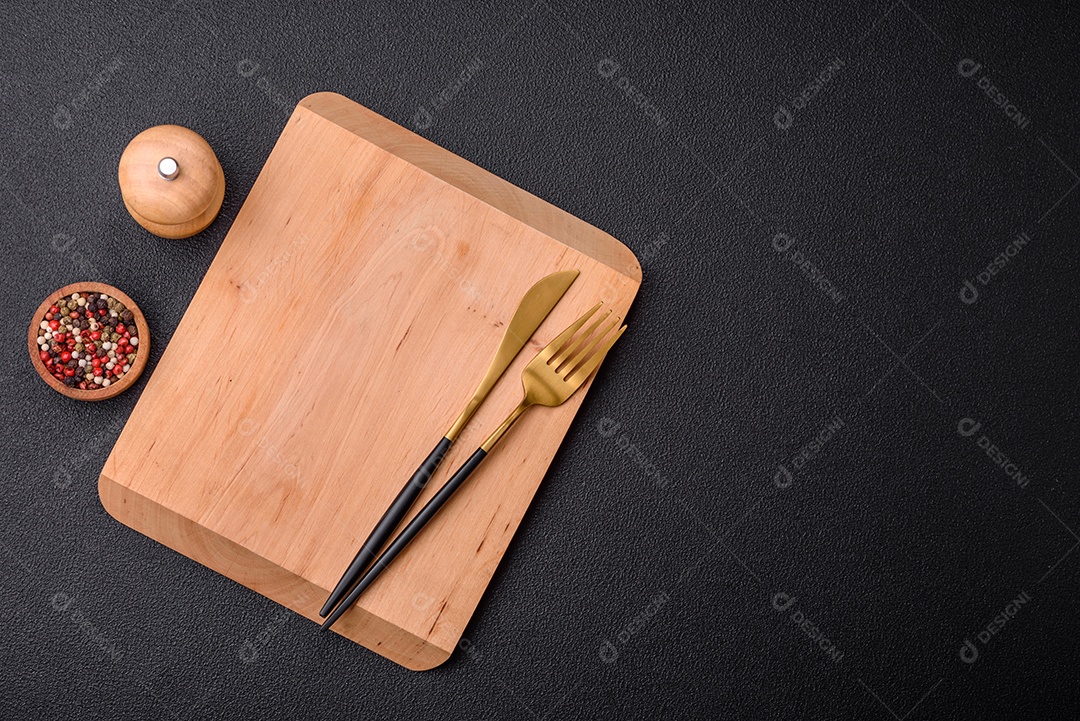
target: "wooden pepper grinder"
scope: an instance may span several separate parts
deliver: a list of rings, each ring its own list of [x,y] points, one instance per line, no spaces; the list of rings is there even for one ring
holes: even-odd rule
[[[130,141],[120,158],[118,175],[122,196],[127,210],[140,225],[153,234],[170,239],[187,238],[205,229],[215,218],[222,204],[225,188],[223,170],[211,147],[200,135],[189,129],[174,125],[159,125],[141,132]]]

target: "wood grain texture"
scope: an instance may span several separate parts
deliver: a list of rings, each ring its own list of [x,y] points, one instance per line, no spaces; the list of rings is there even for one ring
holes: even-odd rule
[[[148,231],[158,236],[173,239],[187,238],[203,230],[214,220],[222,205],[225,189],[225,181],[222,168],[210,145],[199,135],[190,129],[174,125],[161,125],[148,128],[133,138],[123,152],[118,165],[118,180],[125,206],[134,219]],[[158,162],[168,156],[178,162],[179,174],[168,181],[159,175]]]
[[[607,235],[337,94],[318,93],[301,101],[278,141],[102,471],[98,485],[103,505],[116,519],[312,619],[363,540],[416,466],[449,426],[481,377],[521,296],[540,278],[558,270],[579,268],[581,275],[491,393],[416,504],[414,513],[521,399],[520,371],[537,351],[599,299],[624,316],[640,286],[640,267],[629,250]],[[450,657],[587,391],[587,387],[562,406],[531,413],[333,630],[413,670],[430,669]]]

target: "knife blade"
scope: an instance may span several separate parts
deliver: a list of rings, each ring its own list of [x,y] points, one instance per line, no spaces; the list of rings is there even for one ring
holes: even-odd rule
[[[534,284],[523,297],[505,331],[491,364],[471,397],[451,427],[405,485],[376,525],[350,564],[320,611],[320,616],[326,618],[353,587],[412,505],[438,467],[448,450],[488,395],[495,384],[581,272],[575,269],[552,273]]]
[[[579,270],[566,270],[549,275],[534,284],[522,299],[504,333],[499,347],[485,375],[470,400],[445,436],[453,443],[495,384],[579,274]]]

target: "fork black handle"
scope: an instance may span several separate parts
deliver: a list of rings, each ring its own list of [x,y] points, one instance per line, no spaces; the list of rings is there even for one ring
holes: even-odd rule
[[[320,612],[320,616],[325,618],[349,591],[403,518],[436,470],[453,442],[444,436],[404,486],[372,531],[328,598]]]
[[[354,604],[357,599],[435,515],[485,458],[488,453],[480,447],[439,490],[429,502],[425,505],[379,557],[344,600],[337,607],[321,626],[322,630],[326,630],[346,611]]]

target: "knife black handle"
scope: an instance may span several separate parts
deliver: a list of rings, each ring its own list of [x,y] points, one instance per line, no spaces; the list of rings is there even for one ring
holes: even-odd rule
[[[417,514],[368,570],[345,599],[337,607],[332,614],[322,625],[323,630],[329,628],[358,598],[393,560],[436,514],[453,494],[480,464],[488,454],[481,448],[476,451]]]
[[[453,442],[444,436],[399,493],[372,531],[328,598],[320,612],[320,616],[325,618],[349,591],[364,570],[375,557],[393,531],[408,512],[414,502],[438,467]]]

